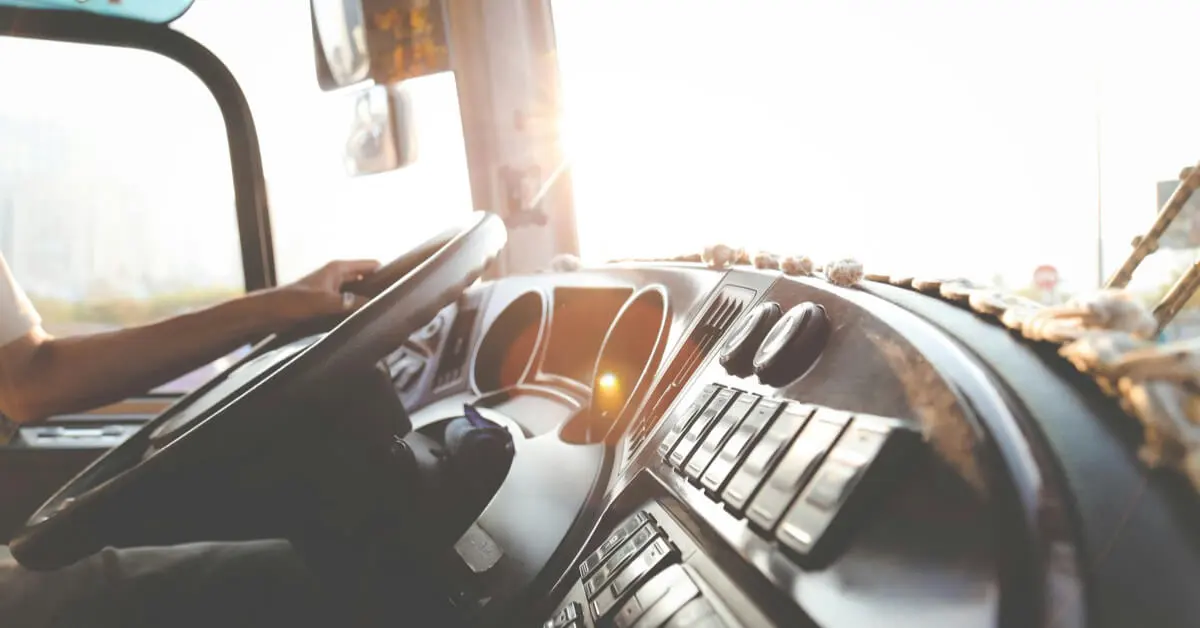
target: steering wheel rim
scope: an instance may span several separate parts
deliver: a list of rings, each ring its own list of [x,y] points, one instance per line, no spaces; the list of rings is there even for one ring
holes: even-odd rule
[[[10,543],[10,551],[18,562],[30,569],[53,569],[70,564],[110,544],[114,526],[130,507],[164,493],[163,481],[203,469],[215,461],[239,459],[230,451],[260,443],[287,419],[269,411],[280,400],[302,398],[337,376],[376,364],[477,280],[505,246],[508,237],[503,221],[493,213],[475,212],[459,225],[438,235],[380,270],[386,275],[397,276],[387,287],[375,283],[376,296],[306,347],[288,356],[272,369],[212,406],[161,447],[152,447],[150,438],[160,425],[196,399],[196,393],[185,396],[120,445],[102,455],[37,509]],[[412,264],[413,254],[431,250],[426,260]],[[246,363],[252,355],[228,371],[232,372]]]

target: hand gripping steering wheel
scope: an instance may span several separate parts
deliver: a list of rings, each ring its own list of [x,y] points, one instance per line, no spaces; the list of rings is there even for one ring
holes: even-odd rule
[[[476,211],[466,221],[444,232],[377,271],[360,285],[346,287],[373,297],[365,306],[343,319],[325,333],[298,340],[267,341],[220,377],[187,395],[71,480],[32,515],[10,544],[12,555],[30,569],[54,569],[74,562],[108,545],[129,545],[199,539],[174,539],[166,528],[185,524],[198,513],[226,522],[238,519],[237,508],[222,508],[231,512],[192,509],[196,503],[219,503],[212,494],[257,481],[266,489],[255,494],[269,497],[298,466],[283,471],[273,468],[277,450],[288,449],[292,433],[305,430],[304,421],[354,424],[354,418],[327,413],[317,419],[297,419],[305,413],[286,408],[332,387],[346,387],[360,373],[378,372],[375,366],[483,274],[508,240],[503,220],[492,214]],[[218,525],[217,538],[250,534],[254,531],[223,532]]]

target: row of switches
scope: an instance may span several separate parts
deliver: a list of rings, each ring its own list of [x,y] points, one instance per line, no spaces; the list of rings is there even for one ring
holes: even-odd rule
[[[678,550],[652,516],[640,510],[620,523],[598,548],[581,563],[579,570],[587,605],[572,601],[544,624],[544,628],[579,628],[584,626],[584,612],[589,613],[594,625],[621,628],[645,628],[695,626],[725,626],[723,622],[679,561]]]
[[[681,565],[674,564],[665,568],[638,588],[610,617],[605,617],[614,628],[726,628],[725,623],[694,581]],[[581,628],[583,624],[583,606],[577,602],[570,602],[552,619],[545,623],[544,628]]]
[[[746,518],[755,530],[772,537],[799,555],[809,555],[829,527],[846,497],[887,445],[906,441],[911,434],[898,420],[850,413],[802,403],[768,398],[709,383],[678,416],[657,451],[669,465],[737,516]]]

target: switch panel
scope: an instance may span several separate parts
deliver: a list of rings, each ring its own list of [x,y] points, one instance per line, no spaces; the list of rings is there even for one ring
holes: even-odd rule
[[[907,421],[842,411],[793,401],[765,397],[713,384],[702,389],[674,426],[675,445],[661,450],[671,467],[691,480],[690,484],[673,475],[657,478],[674,493],[673,500],[687,508],[696,500],[715,500],[726,508],[689,509],[690,515],[705,518],[733,545],[734,550],[770,577],[780,567],[776,559],[787,559],[803,570],[819,569],[847,537],[850,524],[863,518],[859,510],[874,502],[875,492],[900,475],[895,463],[910,459],[910,449],[920,441],[919,432]],[[579,566],[580,581],[544,628],[634,628],[668,626],[764,625],[762,614],[749,624],[747,617],[755,614],[754,604],[729,605],[726,581],[717,590],[700,578],[712,561],[665,505],[651,502],[619,523],[603,541]],[[764,552],[771,553],[769,566],[759,560]],[[729,513],[748,521],[734,522]]]
[[[732,472],[745,458],[772,419],[779,413],[783,403],[770,399],[762,399],[754,408],[730,436],[701,478],[701,485],[713,494],[718,494],[724,487]]]
[[[646,512],[638,512],[623,521],[596,550],[583,561],[579,568],[580,578],[585,579],[614,551],[641,527],[645,522],[652,522],[652,518]]]
[[[543,628],[574,628],[581,625],[582,617],[582,605],[578,602],[571,602],[566,606],[553,618],[547,621],[543,624]]]
[[[680,565],[671,565],[648,581],[617,611],[613,618],[614,625],[618,628],[630,628],[636,624],[661,625],[676,611],[689,601],[700,594],[699,589]],[[650,612],[660,615],[665,613],[665,617],[655,622],[653,616],[647,617]]]
[[[652,523],[647,522],[622,544],[583,582],[585,594],[590,601],[610,580],[629,561],[656,538],[658,531]]]
[[[709,403],[715,393],[723,388],[715,383],[705,386],[692,402],[683,410],[675,413],[675,420],[659,448],[659,455],[665,458],[683,434],[690,426],[696,417]]]
[[[652,575],[668,560],[676,555],[676,550],[666,539],[660,537],[653,542],[614,576],[610,584],[600,590],[590,604],[593,619],[598,622],[604,619],[634,590]]]
[[[862,479],[885,458],[885,449],[892,452],[915,438],[915,434],[894,421],[860,414],[853,421],[821,466],[811,482],[783,517],[776,535],[779,541],[790,550],[801,556],[812,554],[827,532]]]
[[[773,469],[787,450],[788,446],[816,410],[813,406],[796,403],[790,403],[764,433],[760,441],[751,451],[742,465],[738,468],[722,493],[722,498],[728,508],[736,514],[741,514],[767,476]]]
[[[731,432],[738,426],[761,398],[757,394],[743,393],[733,402],[725,413],[718,418],[695,452],[688,461],[683,470],[685,475],[694,480],[699,480],[700,476],[707,468],[726,441]]]
[[[730,389],[722,389],[714,395],[713,399],[704,410],[689,427],[669,455],[670,464],[677,468],[681,468],[699,442],[708,432],[709,427],[723,414],[732,402],[738,392]]]
[[[746,512],[747,518],[761,530],[771,531],[800,491],[812,476],[822,459],[838,438],[851,417],[842,412],[821,408],[815,414],[792,444],[754,498]]]

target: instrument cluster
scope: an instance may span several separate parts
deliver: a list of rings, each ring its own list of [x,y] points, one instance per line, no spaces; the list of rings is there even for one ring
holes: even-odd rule
[[[552,388],[580,398],[588,410],[562,429],[562,437],[569,442],[590,443],[617,438],[629,415],[647,393],[662,358],[672,320],[666,289],[658,284],[639,288],[612,286],[562,286],[547,288],[531,288],[508,299],[483,331],[471,363],[471,383],[482,396],[496,393],[519,394],[523,389]]]

